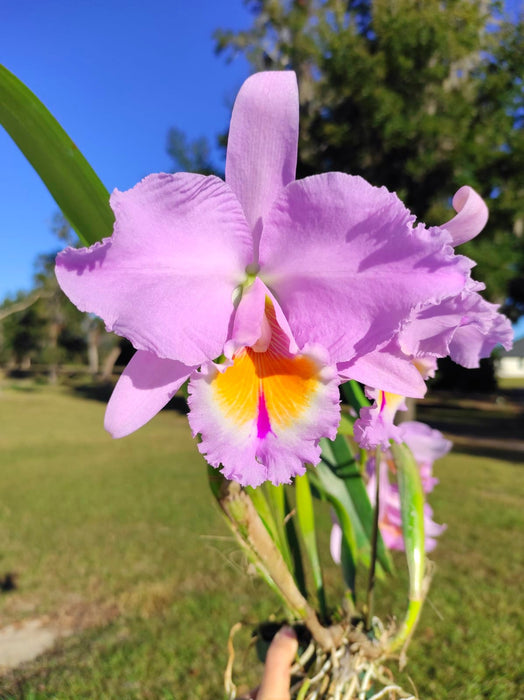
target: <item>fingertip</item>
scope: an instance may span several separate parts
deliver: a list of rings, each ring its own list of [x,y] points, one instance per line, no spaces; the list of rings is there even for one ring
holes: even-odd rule
[[[298,644],[296,632],[295,632],[294,628],[289,625],[283,625],[279,630],[275,636],[275,638],[282,638],[286,639],[293,640]]]
[[[278,632],[272,641],[267,653],[266,660],[266,666],[277,670],[281,673],[289,672],[298,649],[298,643],[296,635],[293,629],[288,626],[284,626]]]
[[[283,626],[275,636],[268,650],[266,660],[264,676],[257,696],[257,700],[289,700],[289,689],[292,663],[298,650],[298,641],[294,630],[288,626]]]

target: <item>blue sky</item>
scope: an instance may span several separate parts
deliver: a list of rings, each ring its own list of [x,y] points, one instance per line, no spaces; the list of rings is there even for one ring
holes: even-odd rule
[[[248,64],[240,58],[228,66],[224,59],[214,55],[213,31],[218,28],[240,28],[250,26],[250,16],[240,0],[73,0],[6,0],[2,5],[2,19],[0,23],[0,62],[21,79],[47,106],[80,148],[108,189],[127,189],[148,173],[169,169],[172,164],[165,151],[167,130],[174,125],[193,137],[207,135],[215,144],[215,135],[227,129],[232,103],[239,87],[248,74]],[[6,294],[31,287],[33,262],[38,253],[51,251],[60,246],[49,230],[57,207],[45,187],[4,130],[0,126],[0,301]],[[217,150],[214,158],[220,163],[221,153]]]
[[[173,126],[181,128],[191,139],[205,134],[214,144],[216,135],[227,129],[231,106],[238,88],[248,74],[248,66],[241,57],[230,64],[214,54],[213,31],[218,28],[239,29],[250,25],[250,17],[241,0],[76,0],[3,0],[0,28],[0,61],[30,87],[57,118],[90,162],[108,189],[127,189],[148,173],[169,169],[172,164],[165,151],[167,130]],[[0,298],[31,286],[34,259],[39,253],[53,251],[59,245],[51,232],[51,223],[57,207],[45,187],[4,130],[0,128]],[[509,0],[511,10],[519,6],[519,0]],[[218,165],[222,156],[217,148],[214,155]],[[519,332],[524,336],[524,319]]]

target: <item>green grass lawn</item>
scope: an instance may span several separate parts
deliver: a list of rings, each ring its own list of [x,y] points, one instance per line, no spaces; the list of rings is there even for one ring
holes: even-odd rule
[[[0,578],[10,571],[17,575],[17,590],[0,593],[0,624],[47,614],[59,624],[76,624],[78,632],[62,639],[53,651],[0,679],[0,698],[131,698],[222,699],[222,676],[227,658],[227,639],[230,627],[240,619],[245,625],[238,638],[238,680],[245,685],[254,683],[261,669],[248,643],[253,624],[279,611],[278,603],[251,573],[208,493],[205,466],[190,435],[185,416],[166,410],[138,433],[115,442],[102,429],[104,404],[60,390],[27,386],[23,392],[7,388],[0,392],[0,446],[2,457],[0,488]],[[436,465],[441,482],[432,498],[436,521],[449,524],[433,557],[437,568],[429,600],[409,654],[408,672],[422,699],[515,700],[524,682],[521,651],[524,617],[522,596],[524,475],[523,463],[461,454],[449,456]],[[400,555],[398,576],[380,585],[378,605],[382,614],[402,614],[405,595],[405,573]],[[327,531],[321,541],[327,562]],[[334,567],[327,578],[337,581]],[[409,687],[406,673],[401,681]]]

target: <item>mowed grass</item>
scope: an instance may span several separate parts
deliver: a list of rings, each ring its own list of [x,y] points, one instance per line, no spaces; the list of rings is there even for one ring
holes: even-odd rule
[[[0,698],[135,698],[214,699],[223,697],[222,677],[226,662],[229,627],[241,619],[245,624],[237,640],[237,678],[244,688],[254,683],[261,670],[253,650],[247,648],[254,623],[281,612],[277,601],[252,574],[210,496],[205,466],[190,435],[185,416],[166,410],[138,433],[115,442],[102,430],[104,404],[57,389],[39,388],[22,392],[6,389],[0,393],[0,445],[2,460],[0,487],[0,577],[10,572],[17,574],[17,589],[0,595],[0,623],[47,615],[59,625],[78,627],[75,633],[59,641],[52,652],[0,678]],[[454,454],[436,464],[441,481],[432,498],[436,520],[449,526],[432,558],[438,564],[427,606],[409,653],[407,672],[399,676],[406,687],[413,680],[422,699],[514,700],[524,687],[522,647],[524,629],[522,532],[524,497],[523,463]],[[405,572],[400,554],[397,577],[379,585],[377,606],[380,613],[402,615],[405,598]],[[320,540],[328,563],[326,531]],[[337,571],[330,569],[327,580],[337,582]]]

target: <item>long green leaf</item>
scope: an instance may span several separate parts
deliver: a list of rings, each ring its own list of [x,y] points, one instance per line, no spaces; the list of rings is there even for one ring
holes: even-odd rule
[[[359,383],[354,380],[351,380],[341,385],[342,395],[346,401],[355,411],[357,415],[362,407],[371,405],[369,401],[366,397]]]
[[[354,419],[350,418],[346,413],[342,412],[339,426],[338,433],[342,435],[346,435],[353,438],[354,430]]]
[[[336,514],[342,533],[341,567],[344,580],[354,599],[355,592],[356,561],[361,557],[354,526],[359,527],[358,522],[352,520],[350,499],[342,481],[335,476],[326,465],[321,462],[310,474],[311,483],[321,496],[329,502]],[[361,536],[360,541],[365,549],[367,542]],[[365,550],[362,556],[365,556]]]
[[[286,506],[284,486],[282,484],[276,486],[267,481],[261,488],[263,489],[268,502],[270,505],[273,514],[278,536],[278,546],[287,565],[290,571],[293,572],[293,558],[290,550],[285,527],[286,514]]]
[[[246,487],[246,491],[250,497],[257,512],[276,545],[280,548],[280,539],[277,527],[273,515],[273,513],[261,488]]]
[[[286,515],[285,520],[285,532],[289,546],[290,552],[293,562],[293,571],[295,580],[299,589],[303,596],[307,599],[308,595],[300,543],[295,526],[295,521],[294,514],[288,495],[288,489],[284,489],[284,502]]]
[[[0,65],[0,123],[7,131],[39,175],[83,243],[90,244],[112,234],[114,216],[109,204],[108,192],[90,165],[64,130],[38,98],[17,78],[4,67]]]
[[[374,510],[369,499],[361,473],[347,442],[343,435],[337,435],[333,442],[326,439],[321,440],[322,455],[332,472],[343,481],[348,492],[352,507],[360,526],[356,531],[362,530],[369,547],[372,535],[373,527]],[[377,544],[377,557],[382,568],[388,573],[392,573],[394,569],[391,557],[379,533]]]
[[[418,622],[426,592],[426,578],[424,511],[424,493],[418,466],[409,448],[404,444],[391,443],[391,449],[396,465],[401,507],[402,524],[404,541],[410,581],[409,602],[405,617],[396,636],[391,640],[390,645],[391,651],[402,647],[404,651]]]
[[[263,488],[245,487],[258,514],[294,576],[295,580],[300,591],[306,598],[306,588],[299,541],[297,537],[288,499],[283,487],[279,487],[278,508],[283,508],[285,514],[283,518],[284,527],[278,526],[275,517],[275,508],[270,506]],[[279,517],[282,521],[282,512]]]
[[[310,563],[321,614],[324,620],[327,619],[327,610],[322,570],[318,551],[316,531],[312,496],[307,472],[304,475],[295,477],[295,493],[298,522],[304,544]]]
[[[361,523],[343,480],[339,479],[324,462],[320,462],[315,469],[314,473],[320,481],[321,487],[328,500],[334,505],[343,507],[348,517],[352,527],[353,534],[348,534],[348,539],[350,543],[353,556],[356,562],[363,557],[369,565],[369,543],[364,531]]]
[[[419,468],[409,448],[404,444],[391,443],[391,448],[397,469],[397,476],[401,507],[403,535],[410,579],[410,597],[415,599],[422,598],[425,567],[424,494]]]

